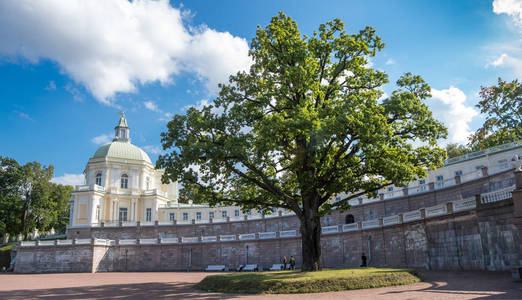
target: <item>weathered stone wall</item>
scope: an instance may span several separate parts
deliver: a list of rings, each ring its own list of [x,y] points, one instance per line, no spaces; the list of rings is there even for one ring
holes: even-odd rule
[[[300,221],[294,216],[283,216],[281,217],[269,217],[262,219],[210,224],[190,224],[120,227],[69,228],[67,232],[67,238],[88,238],[113,239],[160,238],[204,236],[209,236],[227,234],[237,234],[280,231],[299,228]],[[352,214],[357,222],[381,218],[449,202],[467,198],[490,191],[513,185],[514,179],[512,170],[502,173],[484,177],[458,185],[438,190],[381,201],[354,206],[349,211],[343,212],[334,211],[333,213],[322,218],[322,226],[344,224],[346,215]]]
[[[360,257],[363,252],[367,255],[371,266],[398,266],[421,267],[433,269],[459,269],[508,270],[519,264],[520,242],[518,230],[513,223],[513,199],[508,199],[481,206],[474,210],[457,213],[406,223],[372,229],[323,235],[322,242],[323,263],[325,267],[355,267],[360,265]],[[42,272],[164,271],[183,270],[202,270],[206,265],[213,264],[227,265],[231,269],[248,262],[260,264],[264,268],[268,268],[275,263],[279,263],[282,256],[295,256],[298,265],[302,263],[300,237],[259,240],[223,242],[143,245],[113,245],[109,246],[91,245],[18,247],[16,271],[21,273]],[[205,235],[216,234],[226,232],[239,232],[240,227],[233,223],[205,226]],[[184,228],[171,235],[194,236],[197,232],[192,231],[196,226],[169,226],[173,230]],[[256,223],[268,222],[272,228],[254,227],[246,222],[252,232],[281,230],[275,219]],[[279,223],[288,218],[279,218]]]

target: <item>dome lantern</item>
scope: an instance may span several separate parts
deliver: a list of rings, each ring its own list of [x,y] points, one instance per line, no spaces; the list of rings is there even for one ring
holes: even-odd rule
[[[130,143],[130,128],[128,127],[124,112],[122,111],[120,112],[121,116],[121,117],[118,124],[115,128],[115,137],[112,141],[117,141]]]

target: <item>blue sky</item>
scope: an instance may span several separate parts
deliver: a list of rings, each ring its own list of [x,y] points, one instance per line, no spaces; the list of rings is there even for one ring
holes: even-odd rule
[[[481,125],[482,118],[475,107],[481,85],[494,85],[498,77],[508,80],[517,79],[522,72],[521,25],[522,3],[514,0],[476,1],[325,1],[319,6],[317,1],[170,1],[64,1],[54,0],[44,1],[9,0],[0,2],[0,155],[11,157],[22,163],[33,161],[54,165],[57,182],[77,183],[88,159],[100,145],[112,138],[113,130],[122,109],[126,112],[133,143],[145,149],[154,162],[160,152],[160,134],[173,114],[183,113],[188,105],[197,105],[213,99],[217,90],[216,84],[226,79],[229,74],[249,67],[248,47],[258,25],[265,27],[279,10],[296,19],[302,34],[311,34],[320,24],[335,18],[343,19],[348,32],[355,32],[368,25],[374,27],[387,45],[371,62],[374,68],[385,70],[393,83],[404,71],[421,75],[431,85],[433,97],[428,103],[434,112],[449,128],[449,139],[440,143],[457,142],[465,143],[467,134]],[[383,89],[388,94],[394,89],[391,84]]]

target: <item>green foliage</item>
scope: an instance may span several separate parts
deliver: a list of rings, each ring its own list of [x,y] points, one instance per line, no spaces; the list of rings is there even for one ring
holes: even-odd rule
[[[326,270],[319,272],[284,271],[255,273],[234,273],[219,275],[213,275],[205,277],[196,287],[207,291],[231,293],[277,294],[300,293],[312,293],[336,291],[371,288],[401,285],[415,283],[421,280],[416,276],[412,270],[405,269],[358,268],[356,269],[346,269]]]
[[[164,181],[179,180],[183,183],[182,194],[199,202],[237,204],[247,209],[264,209],[280,207],[292,210],[301,218],[305,209],[311,209],[316,213],[324,213],[335,207],[347,208],[348,197],[339,203],[327,204],[331,196],[340,193],[372,193],[389,184],[403,185],[417,177],[423,177],[427,170],[442,165],[445,150],[436,147],[436,140],[445,136],[446,128],[432,117],[432,113],[422,101],[429,97],[430,87],[420,77],[407,73],[397,81],[398,88],[387,100],[379,101],[383,93],[380,88],[389,81],[386,73],[368,67],[368,60],[385,46],[372,27],[368,27],[355,34],[348,34],[339,18],[324,24],[311,37],[301,36],[296,23],[289,17],[280,12],[265,29],[258,28],[250,53],[254,63],[248,72],[242,72],[230,77],[230,84],[220,86],[221,91],[214,103],[201,109],[190,108],[185,115],[177,115],[167,124],[168,132],[161,134],[164,149],[172,148],[171,153],[159,157],[157,166],[165,169]],[[424,146],[415,146],[414,141],[422,141]]]
[[[50,182],[53,172],[53,166],[43,166],[36,162],[30,162],[24,165],[20,165],[13,159],[0,157],[0,231],[2,234],[6,232],[13,236],[21,233],[25,235],[29,233],[33,228],[37,228],[41,230],[47,230],[53,227],[59,230],[66,226],[68,219],[68,202],[70,198],[71,187],[59,185]]]
[[[346,33],[343,22],[337,19],[322,25],[311,37],[301,35],[294,20],[280,12],[265,29],[258,28],[250,52],[253,64],[248,72],[240,72],[229,78],[229,84],[220,85],[220,93],[214,103],[200,109],[190,108],[185,115],[176,115],[167,125],[168,131],[162,134],[163,149],[171,149],[170,153],[159,157],[157,167],[166,169],[162,181],[182,181],[181,194],[188,199],[212,204],[238,205],[248,210],[270,211],[274,206],[294,211],[300,220],[303,248],[303,266],[305,270],[320,269],[320,217],[335,208],[349,209],[348,200],[364,194],[375,194],[381,188],[391,184],[401,186],[418,177],[424,177],[428,170],[442,165],[446,151],[436,146],[436,140],[446,136],[447,130],[440,122],[434,119],[424,101],[430,97],[430,86],[419,76],[406,73],[396,82],[397,88],[388,99],[380,100],[383,93],[381,89],[388,81],[387,73],[368,66],[369,59],[385,46],[371,26],[353,34]],[[330,201],[332,196],[343,193],[349,195],[335,204]]]
[[[446,153],[448,158],[451,158],[467,154],[467,153],[471,153],[473,150],[464,145],[463,145],[456,143],[451,143],[446,145]]]
[[[486,115],[486,119],[482,127],[469,137],[469,145],[474,151],[481,150],[498,145],[515,141],[522,139],[522,85],[516,80],[509,82],[504,81],[499,77],[497,86],[481,87],[480,95],[481,99],[477,105],[481,112]]]

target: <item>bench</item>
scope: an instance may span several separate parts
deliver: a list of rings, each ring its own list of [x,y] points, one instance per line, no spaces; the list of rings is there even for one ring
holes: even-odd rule
[[[282,264],[273,264],[271,268],[268,270],[273,271],[278,271],[283,270],[284,265]]]
[[[224,265],[208,265],[205,270],[206,272],[209,271],[226,271],[226,266]]]
[[[249,265],[245,265],[245,267],[241,270],[246,272],[250,271],[252,272],[256,271],[260,271],[263,269],[261,268],[256,264],[247,264]]]

